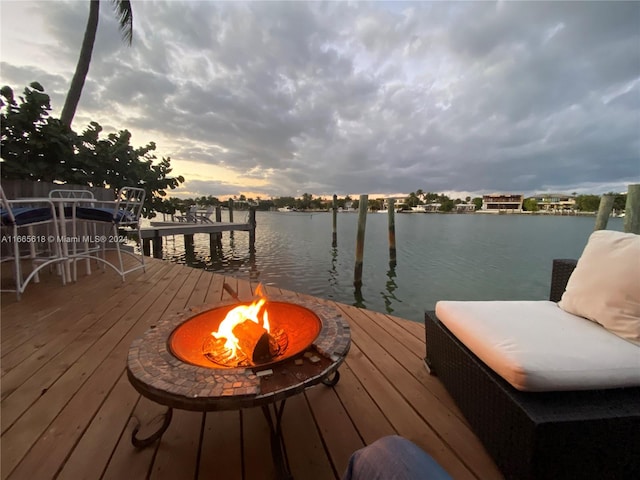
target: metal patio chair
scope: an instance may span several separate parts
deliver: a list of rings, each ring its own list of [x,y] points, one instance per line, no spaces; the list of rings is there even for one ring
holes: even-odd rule
[[[54,199],[70,199],[69,203],[62,202],[58,204],[58,215],[61,227],[65,227],[65,231],[60,234],[70,234],[72,240],[70,243],[72,247],[72,251],[67,253],[67,257],[73,259],[77,257],[78,247],[79,243],[83,246],[82,253],[85,258],[86,270],[87,275],[91,275],[91,268],[89,256],[90,252],[97,252],[101,250],[101,246],[96,242],[97,232],[95,224],[86,221],[78,222],[76,216],[76,209],[78,205],[85,206],[93,206],[95,201],[94,195],[92,191],[83,189],[54,189],[49,192],[49,198]],[[74,282],[77,280],[77,263],[74,259],[72,277]],[[70,233],[66,228],[67,223],[72,228]]]
[[[139,255],[122,245],[122,238],[119,232],[119,228],[128,227],[133,228],[137,233],[140,241],[140,225],[141,213],[146,193],[144,189],[135,187],[122,187],[118,192],[115,201],[107,202],[96,202],[96,206],[77,206],[75,215],[78,220],[90,221],[98,225],[102,224],[105,228],[104,234],[97,236],[103,252],[110,251],[115,251],[117,256],[117,264],[113,263],[106,255],[98,256],[91,253],[87,256],[103,263],[114,269],[125,281],[125,275],[136,270],[145,268],[144,255],[141,248]],[[124,263],[123,253],[136,260],[136,264],[132,267],[127,268]],[[81,258],[86,256],[82,253],[78,253],[75,258]]]
[[[0,185],[0,224],[3,230],[2,241],[3,252],[0,262],[13,262],[13,272],[14,288],[1,288],[2,292],[16,292],[19,301],[30,281],[39,282],[39,273],[45,267],[64,260],[59,239],[58,221],[54,204],[46,199],[28,199],[8,200]],[[31,270],[28,274],[23,269],[24,259],[31,263]],[[66,284],[65,273],[61,268],[62,283]],[[52,230],[34,229],[38,226],[45,226]]]

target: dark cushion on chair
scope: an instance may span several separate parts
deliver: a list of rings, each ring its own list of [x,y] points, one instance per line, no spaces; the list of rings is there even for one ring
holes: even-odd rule
[[[15,224],[19,226],[24,225],[51,220],[53,217],[50,207],[16,207],[12,209],[15,220]],[[13,225],[13,223],[10,218],[8,210],[0,209],[1,224],[4,226]]]
[[[76,218],[86,220],[112,223],[114,220],[114,213],[112,209],[105,208],[85,207],[77,207],[76,212]],[[124,210],[119,210],[115,217],[115,223],[135,222],[136,218],[129,212]]]
[[[65,206],[64,209],[64,214],[65,218],[72,218],[73,216],[73,207],[71,206]]]

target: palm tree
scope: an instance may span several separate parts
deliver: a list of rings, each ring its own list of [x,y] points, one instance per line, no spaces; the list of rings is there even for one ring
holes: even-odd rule
[[[60,119],[63,124],[70,128],[74,116],[77,108],[85,81],[89,68],[98,25],[100,0],[90,0],[90,5],[89,16],[77,65],[62,111]],[[120,29],[124,41],[131,45],[133,32],[133,16],[131,4],[129,0],[112,0],[114,7],[119,19]]]

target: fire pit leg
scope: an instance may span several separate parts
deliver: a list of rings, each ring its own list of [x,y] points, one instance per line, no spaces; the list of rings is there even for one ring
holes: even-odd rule
[[[140,423],[133,429],[131,440],[134,447],[140,449],[145,448],[151,445],[156,441],[160,439],[171,423],[173,410],[170,406],[165,414],[163,422],[159,429],[148,437],[140,439],[136,436],[140,428]]]
[[[288,459],[282,435],[281,420],[286,400],[287,399],[283,399],[278,407],[276,403],[273,403],[273,416],[269,405],[262,405],[262,410],[270,430],[270,438],[272,458],[277,472],[279,480],[293,480],[289,467]]]
[[[332,387],[336,385],[340,379],[340,374],[338,370],[336,370],[331,378],[329,375],[322,379],[322,383],[327,386]]]

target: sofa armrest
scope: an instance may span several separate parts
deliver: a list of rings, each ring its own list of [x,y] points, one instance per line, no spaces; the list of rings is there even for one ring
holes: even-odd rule
[[[559,302],[561,299],[566,287],[568,280],[576,266],[578,260],[572,259],[554,259],[553,262],[551,283],[549,299],[554,302]]]

